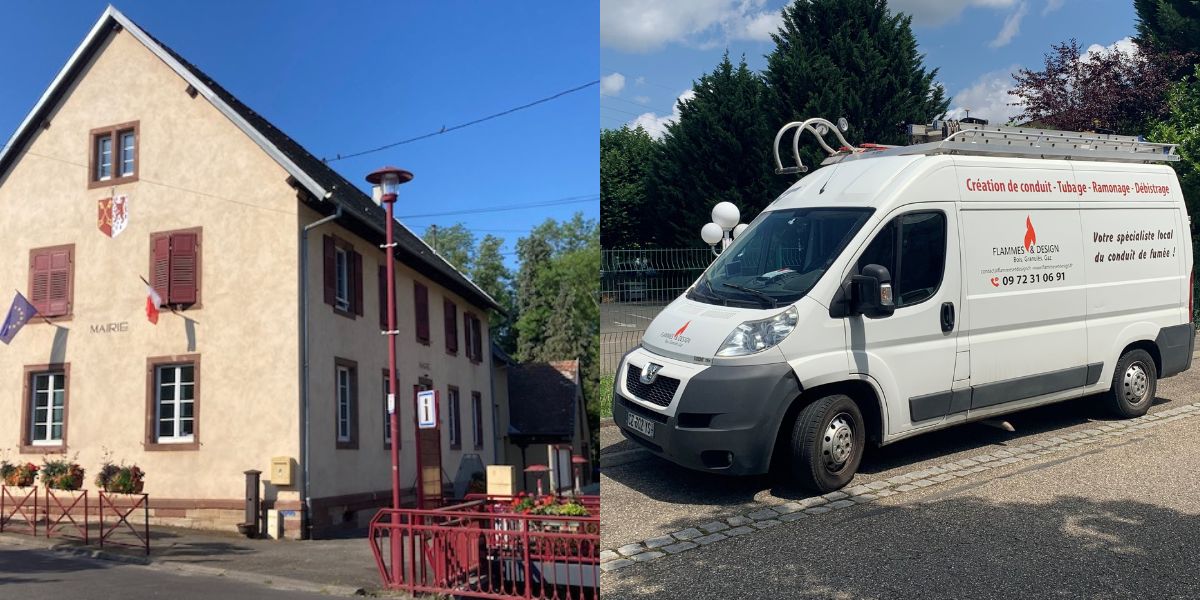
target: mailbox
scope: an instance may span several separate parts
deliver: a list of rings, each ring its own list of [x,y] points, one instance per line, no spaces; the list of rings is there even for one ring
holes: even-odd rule
[[[271,467],[269,480],[273,485],[282,487],[292,485],[292,461],[290,457],[275,457],[271,459]]]

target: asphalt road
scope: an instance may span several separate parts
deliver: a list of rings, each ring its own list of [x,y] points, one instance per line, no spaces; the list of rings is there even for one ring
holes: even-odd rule
[[[214,600],[276,600],[329,599],[327,595],[304,592],[276,590],[264,586],[217,577],[181,574],[154,567],[148,567],[70,556],[46,550],[0,547],[0,598],[30,600],[57,600],[68,599],[91,600]]]
[[[818,514],[603,575],[604,598],[719,598],[738,597],[869,598],[1200,597],[1200,569],[1195,566],[1193,547],[1200,535],[1200,417],[1192,417],[1093,445],[1062,451],[830,513]],[[614,438],[612,427],[602,431],[603,547],[611,548],[809,495],[771,477],[733,479],[694,473],[649,456]],[[1015,434],[980,425],[968,425],[898,443],[870,453],[852,486],[878,481],[929,467],[1104,425],[1110,421],[1091,398],[1011,415]],[[1162,382],[1152,414],[1200,400],[1199,368]]]

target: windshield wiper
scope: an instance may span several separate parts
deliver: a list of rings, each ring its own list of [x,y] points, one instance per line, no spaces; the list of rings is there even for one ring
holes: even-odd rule
[[[770,308],[777,308],[778,305],[775,299],[771,296],[758,290],[726,282],[721,285],[741,291],[749,293],[765,301]]]
[[[721,304],[721,305],[728,306],[728,299],[716,293],[713,289],[710,282],[706,278],[701,280],[701,285],[693,286],[693,292]],[[707,287],[708,291],[703,293],[703,287]]]

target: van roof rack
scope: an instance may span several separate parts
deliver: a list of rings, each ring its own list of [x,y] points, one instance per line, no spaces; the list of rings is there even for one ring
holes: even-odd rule
[[[935,122],[931,125],[908,125],[911,146],[888,146],[864,144],[856,148],[847,143],[841,133],[846,127],[837,127],[825,119],[815,118],[800,122],[787,123],[776,135],[775,148],[776,174],[803,173],[808,170],[800,160],[798,149],[799,139],[804,131],[810,131],[830,156],[823,161],[823,166],[849,158],[867,158],[879,156],[947,154],[1142,163],[1179,161],[1180,157],[1175,152],[1177,144],[1149,143],[1139,136],[1127,136],[1087,132],[1076,132],[1020,127],[998,126],[952,120]],[[792,146],[795,167],[783,167],[779,153],[779,142],[785,132],[796,127]],[[823,139],[829,129],[834,132],[842,146],[836,151]],[[839,126],[845,123],[839,119]]]

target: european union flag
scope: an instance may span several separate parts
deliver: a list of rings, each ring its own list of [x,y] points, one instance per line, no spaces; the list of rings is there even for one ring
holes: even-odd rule
[[[7,345],[30,319],[37,314],[37,310],[22,294],[18,292],[15,297],[6,319],[0,329],[0,341]]]

